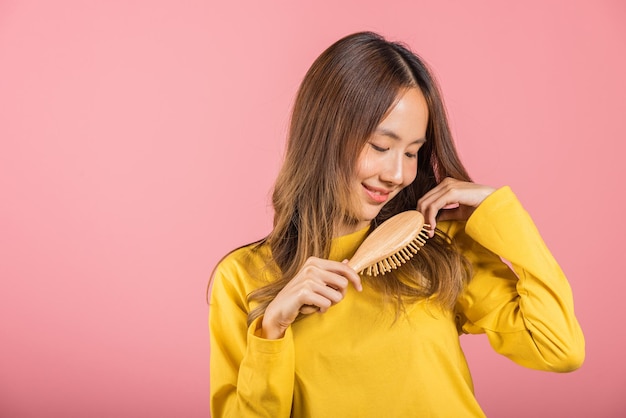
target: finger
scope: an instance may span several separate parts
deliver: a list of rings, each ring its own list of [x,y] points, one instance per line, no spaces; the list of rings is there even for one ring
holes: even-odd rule
[[[425,220],[425,224],[427,224],[431,227],[428,230],[428,235],[432,238],[437,224],[437,220],[438,208],[432,204],[424,204],[418,209],[423,215]]]
[[[423,214],[426,224],[430,225],[430,229],[429,234],[432,237],[434,230],[436,226],[436,217],[438,210],[433,205],[441,191],[437,188],[430,191],[426,194],[418,201],[417,210]]]
[[[309,315],[320,311],[320,309],[318,306],[310,305],[302,305],[299,310],[300,313],[304,315]]]
[[[332,305],[330,300],[320,295],[316,294],[310,294],[305,303],[302,304],[299,309],[300,313],[307,314],[315,313],[316,312],[325,313]]]
[[[360,293],[363,289],[361,279],[359,275],[355,270],[350,267],[347,266],[346,275],[343,276],[348,279],[353,285],[355,289]]]
[[[418,211],[422,212],[426,221],[432,228],[427,232],[431,238],[434,234],[434,231],[438,220],[442,220],[440,211],[443,209],[449,210],[453,210],[461,206],[456,195],[456,188],[460,182],[451,178],[447,178],[438,185],[425,194],[418,202]]]
[[[343,276],[333,274],[333,277],[329,278],[326,282],[325,287],[332,289],[337,292],[339,292],[344,297],[347,291],[347,288],[350,282]]]
[[[304,300],[308,302],[300,307],[299,311],[304,314],[308,314],[316,312],[324,313],[330,307],[342,301],[345,296],[345,291],[338,290],[328,285],[318,284],[312,289],[307,290],[307,295],[302,298]],[[348,282],[344,277],[339,279],[343,279],[344,290]]]
[[[460,207],[460,203],[456,202],[454,203],[448,204],[441,208],[442,209],[448,210],[451,209],[455,209]]]
[[[496,190],[493,187],[457,180],[450,178],[446,178],[439,184],[424,195],[418,204],[426,205],[433,204],[433,202],[440,202],[445,201],[444,205],[437,209],[442,209],[447,205],[453,203],[472,207],[476,207],[488,196]]]
[[[434,200],[434,197],[438,196],[444,193],[453,186],[460,181],[448,177],[444,179],[434,187],[425,193],[419,200],[420,202],[425,201],[430,201]]]
[[[437,190],[433,189],[433,193],[423,197],[418,202],[418,210],[422,208],[422,212],[426,212],[430,209],[436,212],[442,209],[451,209],[459,207],[460,203],[458,198],[456,189],[455,189],[449,186],[445,187],[437,188]]]
[[[362,291],[362,286],[361,279],[357,272],[352,269],[345,261],[341,263],[329,260],[322,260],[327,270],[343,277],[353,284],[353,285],[358,292]]]
[[[316,293],[330,301],[332,305],[339,303],[344,297],[344,293],[333,288],[329,286],[323,286],[317,289],[316,288]]]

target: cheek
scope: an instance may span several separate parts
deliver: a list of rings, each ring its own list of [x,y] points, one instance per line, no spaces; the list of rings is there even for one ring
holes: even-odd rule
[[[403,178],[404,186],[406,186],[412,183],[415,179],[417,175],[417,160],[416,160],[407,164],[404,169]]]
[[[373,168],[375,165],[372,160],[373,160],[367,151],[361,152],[361,154],[357,162],[356,169],[356,177],[359,179],[369,178],[372,174]]]

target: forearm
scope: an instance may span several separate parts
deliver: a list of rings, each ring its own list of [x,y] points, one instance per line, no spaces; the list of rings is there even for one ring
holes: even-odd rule
[[[476,279],[490,283],[502,297],[500,303],[491,301],[493,310],[489,312],[473,307],[469,309],[469,320],[487,333],[494,348],[519,363],[528,367],[559,371],[568,371],[579,367],[584,357],[584,337],[575,316],[572,292],[566,277],[546,246],[532,221],[510,190],[506,188],[498,191],[491,201],[487,201],[485,207],[479,207],[467,223],[464,231],[476,242],[490,251],[507,260],[513,265],[517,278],[508,276],[502,265],[498,266],[499,259],[492,261],[491,265],[482,265],[477,272],[484,277]],[[498,283],[493,281],[493,277],[499,277]]]

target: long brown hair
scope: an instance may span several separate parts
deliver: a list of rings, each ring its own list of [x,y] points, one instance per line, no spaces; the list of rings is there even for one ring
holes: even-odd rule
[[[349,184],[353,177],[358,156],[369,138],[392,106],[403,89],[419,87],[426,100],[429,113],[425,142],[418,154],[418,172],[415,180],[387,204],[372,223],[373,228],[395,214],[416,207],[418,199],[445,177],[471,181],[459,159],[453,143],[442,98],[436,82],[424,61],[402,44],[388,41],[375,33],[362,32],[345,37],[331,46],[318,57],[305,76],[297,94],[292,114],[284,163],[273,190],[274,221],[273,230],[259,245],[269,245],[272,256],[270,268],[276,269],[278,279],[252,292],[248,300],[259,303],[249,314],[249,321],[263,314],[266,307],[299,270],[309,256],[327,258],[334,233],[341,224],[355,219]],[[401,309],[405,301],[432,296],[444,306],[452,306],[467,277],[466,263],[447,237],[439,232],[416,256],[410,264],[402,269],[404,275],[392,274],[384,280],[371,281],[382,293],[393,298]]]

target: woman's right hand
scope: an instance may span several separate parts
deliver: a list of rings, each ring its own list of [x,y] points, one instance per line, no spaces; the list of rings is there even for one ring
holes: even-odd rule
[[[362,291],[361,277],[345,262],[338,262],[314,257],[310,257],[296,275],[277,295],[266,309],[262,322],[261,338],[274,339],[282,338],[287,328],[294,322],[303,306],[307,305],[319,308],[319,313],[324,313],[332,306],[344,299],[349,283],[353,284],[357,291]]]

